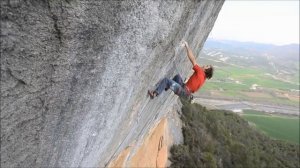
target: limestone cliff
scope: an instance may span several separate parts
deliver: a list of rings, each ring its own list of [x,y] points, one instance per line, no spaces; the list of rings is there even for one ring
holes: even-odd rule
[[[195,54],[199,53],[208,35],[223,4],[223,0],[209,1],[190,0],[186,1],[166,0],[114,0],[110,1],[82,0],[7,0],[1,2],[1,167],[87,167],[104,166],[117,154],[133,142],[141,139],[153,124],[168,112],[174,109],[177,97],[169,92],[164,93],[157,99],[150,101],[146,94],[147,89],[152,88],[163,77],[170,77],[179,71],[185,76],[191,67],[185,53],[178,45],[182,39],[188,41]],[[175,68],[175,63],[180,68]]]

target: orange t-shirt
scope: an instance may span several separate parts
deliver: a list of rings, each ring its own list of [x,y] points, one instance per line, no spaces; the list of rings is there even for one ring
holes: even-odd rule
[[[193,68],[194,72],[193,74],[186,83],[187,88],[193,93],[199,89],[204,83],[206,79],[206,77],[204,71],[200,66],[196,64]]]

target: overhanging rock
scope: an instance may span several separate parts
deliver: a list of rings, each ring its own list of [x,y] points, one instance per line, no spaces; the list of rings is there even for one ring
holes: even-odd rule
[[[150,101],[146,95],[148,89],[153,87],[162,77],[170,77],[179,71],[184,77],[191,68],[184,50],[180,49],[179,42],[184,39],[188,41],[195,54],[199,53],[215,21],[224,1],[181,1],[149,0],[141,1],[137,0],[117,1],[79,1],[75,0],[55,1],[16,1],[1,1],[1,167],[91,167],[98,166],[103,167],[117,151],[143,136],[155,121],[173,106],[177,97],[167,92],[163,94],[157,99]]]

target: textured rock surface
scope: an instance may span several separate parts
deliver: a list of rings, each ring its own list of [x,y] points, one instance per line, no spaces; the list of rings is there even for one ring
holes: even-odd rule
[[[194,52],[198,54],[212,27],[224,1],[169,1],[162,0],[92,1],[67,0],[63,1],[31,0],[27,1],[15,0],[1,1],[1,167],[57,167],[98,166],[103,167],[114,156],[134,141],[138,141],[158,119],[174,108],[177,97],[169,92],[164,93],[157,99],[151,101],[146,96],[146,91],[149,87],[153,87],[161,78],[166,76],[170,77],[176,73],[174,62],[180,67],[179,71],[185,76],[191,67],[183,50],[179,48],[178,43],[183,39],[187,40]]]

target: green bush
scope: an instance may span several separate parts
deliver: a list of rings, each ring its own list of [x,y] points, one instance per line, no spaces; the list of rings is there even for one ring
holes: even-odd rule
[[[181,118],[184,125],[182,129],[184,138],[184,143],[180,145],[174,145],[171,149],[171,154],[170,161],[172,162],[171,167],[220,167],[227,168],[225,167],[236,168],[241,167],[245,168],[262,167],[299,167],[299,145],[295,144],[290,144],[286,142],[277,140],[273,140],[248,125],[248,122],[239,116],[231,112],[222,110],[208,110],[204,107],[198,104],[191,104],[183,100],[181,100],[183,104]]]

